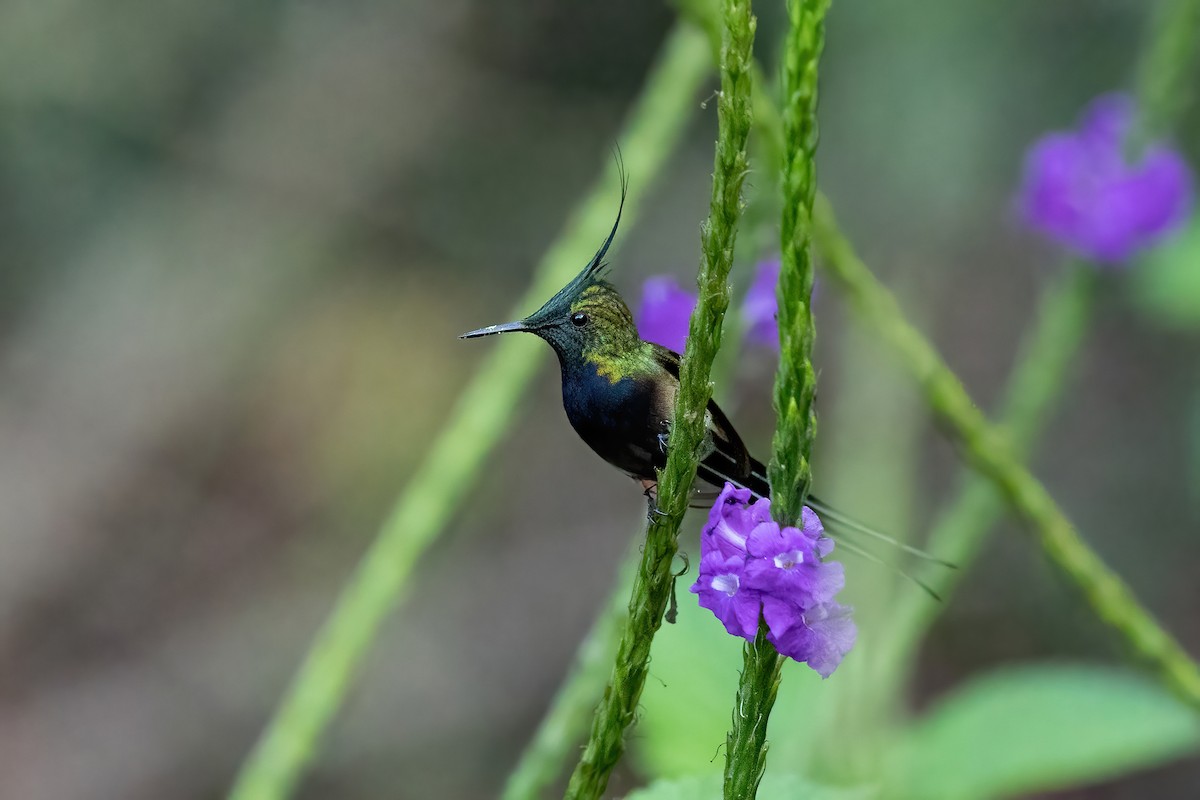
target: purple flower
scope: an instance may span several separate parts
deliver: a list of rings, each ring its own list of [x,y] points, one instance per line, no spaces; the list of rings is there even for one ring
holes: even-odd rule
[[[683,351],[688,329],[690,315],[697,301],[697,295],[682,288],[672,276],[652,276],[645,281],[637,316],[638,331],[641,338],[679,352]],[[779,351],[779,337],[776,319],[777,307],[776,291],[780,270],[780,260],[776,258],[759,262],[755,269],[755,275],[741,306],[741,315],[746,328],[746,339],[750,344],[766,346]]]
[[[804,507],[800,527],[782,527],[771,519],[769,499],[749,504],[750,492],[727,483],[713,506],[701,535],[701,560],[699,575],[690,590],[699,596],[700,605],[712,611],[731,634],[753,641],[761,618],[769,628],[767,638],[781,654],[806,663],[824,677],[831,674],[854,643],[856,631],[849,609],[832,600],[844,585],[843,565],[823,560],[834,548],[815,512]]]
[[[1019,205],[1026,223],[1079,254],[1104,264],[1116,265],[1175,230],[1187,218],[1191,205],[1192,183],[1188,166],[1179,154],[1162,143],[1153,143],[1131,161],[1127,156],[1128,138],[1137,120],[1133,99],[1119,93],[1096,98],[1084,113],[1078,131],[1050,133],[1035,143],[1026,156]]]
[[[744,585],[744,557],[738,556],[725,557],[719,550],[710,550],[702,555],[698,578],[691,590],[698,595],[699,605],[709,609],[723,623],[730,634],[753,640],[757,632],[761,599],[759,593]]]
[[[800,596],[810,598],[813,603],[828,603],[844,587],[844,573],[842,565],[836,562],[824,563],[820,560],[833,549],[833,541],[825,536],[820,522],[813,510],[804,507],[802,517],[803,528],[781,527],[774,523],[757,525],[747,538],[747,550],[752,558],[746,567],[747,585],[761,591],[785,597]]]
[[[746,337],[749,342],[779,349],[779,336],[776,318],[777,310],[776,289],[779,277],[781,264],[779,258],[761,261],[756,267],[755,276],[742,304],[741,311],[746,326]]]
[[[760,524],[771,523],[769,500],[749,505],[751,494],[749,489],[737,488],[727,482],[710,510],[708,522],[702,532],[702,551],[716,550],[727,556],[739,555],[745,557],[747,553],[747,533]]]
[[[852,608],[833,602],[817,605],[801,613],[798,619],[792,611],[789,624],[778,634],[773,627],[768,638],[780,652],[797,660],[803,660],[823,677],[829,677],[855,642],[857,631],[856,626],[851,617]],[[771,616],[775,617],[778,622],[783,615],[777,612],[768,617],[764,604],[764,616],[770,626]],[[796,657],[795,653],[803,653],[803,659]]]
[[[688,331],[690,315],[697,301],[697,295],[682,288],[674,278],[669,276],[654,276],[645,281],[637,318],[638,331],[641,338],[678,352],[683,352]]]

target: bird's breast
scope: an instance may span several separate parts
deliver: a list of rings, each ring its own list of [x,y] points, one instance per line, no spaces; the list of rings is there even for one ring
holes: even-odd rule
[[[610,463],[631,474],[638,475],[652,474],[657,447],[654,405],[654,390],[651,383],[632,377],[624,377],[614,382],[589,364],[569,373],[563,372],[563,403],[569,421],[580,437],[598,454]]]
[[[619,429],[629,424],[645,404],[645,393],[637,380],[628,377],[613,381],[603,375],[592,365],[587,365],[571,376],[564,376],[563,387],[564,407],[572,424],[580,423],[614,429]]]

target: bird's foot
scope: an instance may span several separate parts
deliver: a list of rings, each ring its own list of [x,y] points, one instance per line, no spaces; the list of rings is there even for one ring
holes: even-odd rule
[[[647,479],[639,479],[643,489],[643,493],[647,500],[647,518],[648,522],[653,523],[656,518],[662,517],[668,515],[657,506],[657,485],[655,481]]]
[[[660,509],[657,504],[657,497],[655,493],[646,492],[647,504],[647,520],[651,524],[660,518],[668,516],[667,512]]]

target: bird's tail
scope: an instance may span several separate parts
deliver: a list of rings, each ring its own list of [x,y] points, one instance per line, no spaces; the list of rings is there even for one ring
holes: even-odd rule
[[[901,567],[877,555],[863,545],[860,536],[884,543],[912,556],[950,568],[957,568],[952,564],[880,531],[874,529],[835,509],[810,493],[806,499],[806,504],[815,511],[826,529],[845,549],[871,562],[890,567],[902,576],[918,585],[935,599],[942,599],[931,587]],[[749,489],[757,498],[769,498],[770,494],[766,466],[751,458],[750,478],[745,481],[743,488]]]

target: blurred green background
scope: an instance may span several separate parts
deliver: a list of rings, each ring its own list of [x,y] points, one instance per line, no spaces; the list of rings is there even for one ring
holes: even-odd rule
[[[599,169],[673,15],[667,6],[634,2],[248,2],[49,0],[0,4],[0,797],[54,800],[221,797],[325,614],[488,343],[457,341],[463,330],[503,320],[538,257]],[[984,3],[845,0],[833,7],[823,68],[820,179],[861,251],[984,405],[996,398],[1041,289],[1055,276],[1060,257],[1017,226],[1011,200],[1025,146],[1046,129],[1068,127],[1091,96],[1130,83],[1148,12],[1138,0]],[[576,439],[560,409],[558,376],[547,348],[543,375],[469,505],[420,567],[301,793],[302,798],[487,798],[495,796],[609,589],[620,556],[645,513],[642,496]],[[1103,289],[1095,327],[1034,467],[1085,534],[1192,653],[1200,653],[1200,278],[1200,235]],[[921,532],[955,484],[957,464],[910,391],[827,290],[818,299],[821,434],[816,484],[831,501],[886,530]],[[1000,663],[1120,659],[1112,638],[1008,522],[926,641],[910,701],[915,708]],[[614,280],[633,302],[645,275],[668,272],[691,281],[708,200],[716,106],[698,95],[689,137],[612,261]],[[1048,796],[1067,798],[1188,797],[1200,792],[1200,766],[1195,759]],[[724,394],[760,453],[769,444],[771,359],[752,355]],[[770,61],[783,8],[760,3],[760,51]],[[848,579],[871,614],[869,587],[887,573],[851,559]],[[1194,105],[1176,133],[1193,164],[1200,163],[1200,115]],[[618,796],[640,784],[647,759],[627,763],[611,787]],[[714,701],[723,730],[737,673],[731,668]]]

